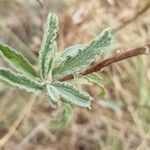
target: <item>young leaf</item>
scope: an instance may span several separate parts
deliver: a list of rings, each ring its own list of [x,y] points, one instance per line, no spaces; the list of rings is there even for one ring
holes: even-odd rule
[[[38,77],[38,73],[36,71],[25,57],[20,53],[8,46],[0,43],[0,52],[4,58],[5,59],[9,62],[9,64],[15,68],[17,70],[26,74],[30,75],[34,77]]]
[[[73,109],[70,104],[65,104],[63,107],[63,109],[62,116],[61,116],[58,118],[51,120],[48,126],[49,129],[63,128],[68,126],[70,122],[73,117]]]
[[[39,56],[40,67],[40,71],[43,78],[45,79],[47,74],[49,74],[48,71],[51,71],[52,68],[49,68],[49,64],[50,64],[51,60],[54,56],[55,54],[55,39],[57,34],[58,24],[58,19],[56,15],[54,14],[49,13],[48,18],[47,16],[47,21],[45,25],[44,31],[44,35],[41,48]]]
[[[90,74],[89,74],[83,77],[84,78],[85,78],[89,81],[94,83],[99,86],[101,90],[100,91],[99,96],[104,96],[106,92],[104,87],[102,83],[102,79],[103,80],[101,76],[97,73],[92,73]]]
[[[51,85],[47,85],[46,87],[48,96],[49,96],[49,100],[48,98],[50,105],[54,108],[56,108],[56,105],[58,101],[60,98],[59,94],[57,89]]]
[[[52,70],[54,63],[54,57],[50,57],[52,58],[48,61],[47,65],[48,64],[46,73],[45,76],[46,74],[45,78],[50,80],[52,76],[51,73],[52,75]]]
[[[75,74],[77,73],[91,64],[99,55],[103,53],[104,50],[109,47],[112,41],[111,29],[109,28],[107,29],[106,29],[94,40],[89,44],[81,51],[79,51],[77,55],[73,57],[70,56],[59,68],[53,72],[53,77],[55,80],[61,77],[71,74]]]
[[[42,87],[40,83],[34,80],[32,80],[28,78],[25,76],[18,74],[15,73],[9,70],[4,69],[0,69],[0,80],[1,80],[13,86],[17,87],[21,89],[24,89],[30,92],[38,92],[42,90]]]
[[[71,83],[76,84],[89,84],[90,86],[90,83],[93,83],[99,86],[102,85],[102,80],[103,80],[101,76],[97,73],[92,73],[85,76],[82,76],[78,78],[73,78],[75,79],[71,81]]]
[[[46,70],[45,75],[45,79],[51,80],[52,76],[52,72],[55,61],[56,46],[56,41],[54,44],[54,50],[52,52],[48,52],[47,56],[46,57],[45,65],[48,65],[44,67],[47,69]]]
[[[89,74],[83,77],[90,81],[98,85],[101,85],[102,84],[102,80],[103,80],[101,76],[97,73],[93,73]]]
[[[67,83],[57,82],[55,82],[50,85],[48,85],[48,94],[52,102],[53,103],[57,103],[57,101],[61,99],[62,100],[67,101],[65,102],[70,102],[77,105],[84,107],[89,107],[90,109],[91,99],[92,99],[89,95],[89,94],[77,88],[71,84]]]

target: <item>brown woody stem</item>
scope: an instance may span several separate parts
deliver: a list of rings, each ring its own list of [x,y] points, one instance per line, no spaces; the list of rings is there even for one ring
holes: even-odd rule
[[[81,76],[83,76],[91,73],[96,72],[100,70],[101,70],[107,66],[120,61],[133,57],[140,55],[146,54],[150,53],[150,44],[148,44],[148,45],[140,47],[130,50],[123,52],[118,53],[113,55],[110,57],[104,60],[103,60],[96,64],[88,68],[84,71],[79,74]],[[69,80],[74,79],[74,76],[73,75],[69,75],[64,77],[60,79],[59,80],[60,82]]]

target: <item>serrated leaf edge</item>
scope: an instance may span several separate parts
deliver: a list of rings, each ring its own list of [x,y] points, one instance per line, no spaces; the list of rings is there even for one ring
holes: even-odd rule
[[[26,86],[16,83],[14,83],[14,82],[2,77],[1,79],[1,73],[0,76],[0,80],[4,81],[5,82],[6,82],[12,86],[22,89],[26,90],[28,92],[33,92],[38,93],[42,91],[42,85],[38,82],[36,80],[32,80],[32,79],[27,77],[27,76],[16,73],[8,69],[2,68],[0,68],[0,72],[1,70],[5,71],[13,76],[14,76],[18,77],[23,78],[27,81],[31,82],[33,84],[37,84],[37,86],[39,86],[37,89],[29,87],[24,87]]]
[[[54,39],[56,38],[57,34],[56,35],[58,28],[58,18],[55,14],[51,13],[49,13],[47,19],[47,21],[44,27],[44,34],[42,43],[40,53],[39,51],[39,55],[40,69],[41,75],[44,79],[45,78],[45,74],[47,71],[46,72],[47,66],[48,64],[44,62],[49,62],[45,59],[47,54],[47,53],[51,51],[49,51],[45,50],[45,45],[47,45],[47,49],[51,48],[49,49],[53,50],[54,48]],[[52,32],[53,35],[51,35],[51,39],[49,39],[48,33],[49,33]],[[52,25],[51,22],[52,24],[51,20],[52,18],[52,22],[54,18],[55,22],[54,24],[54,21]],[[50,26],[54,26],[53,30],[51,31],[52,27]],[[51,57],[53,57],[52,55]]]
[[[7,48],[14,52],[15,54],[21,56],[19,57],[23,57],[22,58],[26,63],[28,66],[28,68],[29,66],[31,70],[32,68],[32,74],[31,72],[27,70],[22,68],[22,67],[15,66],[14,64],[10,62],[10,60],[6,57],[5,56],[1,50],[0,53],[3,57],[6,62],[9,62],[7,63],[11,65],[9,66],[11,66],[16,70],[19,72],[25,73],[27,75],[31,75],[33,77],[39,77],[38,73],[37,72],[29,61],[29,60],[25,58],[22,54],[22,53],[19,52],[13,48],[5,44],[0,43],[1,46],[2,44],[2,46]]]
[[[72,57],[69,57],[67,62],[67,59],[66,61],[64,64],[63,63],[61,67],[57,68],[57,71],[53,73],[53,76],[54,80],[58,80],[61,76],[61,78],[67,75],[74,74],[79,74],[79,71],[86,68],[88,66],[87,64],[83,65],[80,66],[80,69],[74,68],[73,69],[73,65],[69,68],[68,66],[67,70],[63,73],[62,73],[64,69],[63,66],[66,66],[68,62],[69,61],[79,55],[81,55],[79,50],[79,53],[74,57],[70,58]],[[111,31],[110,29],[112,28],[108,28],[104,30],[100,35],[101,36],[99,36],[94,40],[92,40],[89,44],[85,49],[85,50],[91,46],[91,44],[92,44],[100,38],[104,36],[107,31],[109,33],[109,37],[112,39]],[[85,60],[85,62],[87,62],[88,64],[89,60],[90,59],[90,61],[89,65],[96,59],[100,56],[99,55],[103,53],[104,49],[106,49],[105,47],[101,47],[102,50],[103,48],[103,51],[99,51],[95,56],[96,57],[91,58]],[[83,49],[82,53],[84,51]],[[107,47],[108,49],[108,46]]]

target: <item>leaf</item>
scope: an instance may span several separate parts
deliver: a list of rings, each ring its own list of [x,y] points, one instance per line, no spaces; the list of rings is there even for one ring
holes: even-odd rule
[[[95,72],[96,73],[93,73],[83,76],[77,78],[73,78],[75,79],[71,81],[71,83],[76,84],[88,84],[89,82],[93,82],[95,84],[99,86],[100,85],[102,85],[102,81],[103,79],[99,74]]]
[[[55,40],[57,35],[58,25],[58,19],[56,15],[54,14],[49,13],[48,18],[47,16],[47,21],[45,25],[44,31],[44,35],[41,48],[39,56],[40,67],[40,71],[43,78],[45,79],[49,73],[48,71],[51,71],[52,68],[49,68],[49,64],[50,64],[52,58],[55,57],[55,48],[56,48],[55,44]]]
[[[90,82],[92,82],[100,87],[100,93],[97,95],[101,96],[104,96],[106,92],[105,93],[105,89],[102,83],[103,78],[97,73],[93,73],[89,74],[83,77],[85,78]]]
[[[109,47],[112,41],[111,29],[109,28],[107,29],[105,29],[96,39],[92,41],[81,51],[79,51],[77,55],[72,57],[71,56],[58,68],[53,71],[53,78],[56,80],[67,75],[72,74],[77,74],[83,69],[84,69],[92,63],[98,56],[102,54],[104,50]]]
[[[48,69],[47,67],[46,77],[44,78],[51,80],[52,75],[50,74],[52,74],[52,70],[54,63],[54,57],[51,57],[51,58],[48,63]]]
[[[39,77],[38,73],[36,71],[26,58],[20,53],[8,46],[0,43],[0,52],[4,58],[8,61],[9,64],[17,70],[21,72],[35,77]]]
[[[90,74],[89,74],[85,76],[83,76],[73,80],[72,83],[77,84],[86,84],[91,85],[91,83],[93,83],[97,85],[100,89],[100,91],[98,95],[99,96],[104,96],[106,92],[105,93],[105,89],[102,83],[103,78],[97,73],[92,73]]]
[[[72,46],[66,48],[62,54],[61,53],[60,59],[61,61],[65,61],[67,58],[71,56],[72,57],[76,56],[79,52],[80,51],[82,51],[85,47],[87,45],[83,44],[80,44]]]
[[[90,109],[91,99],[92,99],[89,95],[89,94],[77,88],[73,85],[68,83],[62,82],[64,83],[60,82],[55,82],[49,85],[48,86],[47,91],[48,89],[48,94],[52,102],[53,103],[57,103],[60,99],[64,101],[84,107],[89,107]]]
[[[46,90],[47,88],[47,93],[49,97],[49,101],[50,105],[54,108],[56,108],[56,105],[60,98],[60,97],[56,88],[51,85],[47,85]]]
[[[73,117],[73,110],[70,104],[65,104],[63,107],[63,109],[62,116],[58,118],[51,120],[48,126],[49,129],[63,128],[68,126]]]
[[[83,77],[85,78],[92,82],[93,82],[98,85],[101,85],[102,83],[103,78],[97,73],[93,73],[89,74]]]
[[[7,69],[8,70],[4,69],[1,68],[0,71],[0,80],[1,80],[13,86],[17,87],[21,89],[24,89],[30,92],[40,92],[42,89],[42,85],[38,82],[34,80],[32,80],[23,75],[19,74],[17,74]]]

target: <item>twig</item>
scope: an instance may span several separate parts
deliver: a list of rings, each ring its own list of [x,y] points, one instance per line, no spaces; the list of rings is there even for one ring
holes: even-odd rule
[[[122,24],[118,27],[115,29],[114,28],[114,32],[117,32],[128,25],[129,24],[135,20],[140,16],[146,12],[150,7],[150,3],[148,3],[145,7],[138,12],[130,19],[124,22],[122,23],[124,24]]]
[[[107,66],[120,61],[133,57],[140,55],[146,54],[150,53],[150,44],[148,44],[148,45],[140,47],[130,50],[116,54],[115,54],[108,58],[96,64],[95,65],[88,68],[84,71],[79,74],[81,76],[83,76],[91,73],[96,72],[101,70]],[[60,82],[69,80],[74,79],[74,76],[73,75],[69,75],[64,77],[60,79],[59,80]]]

